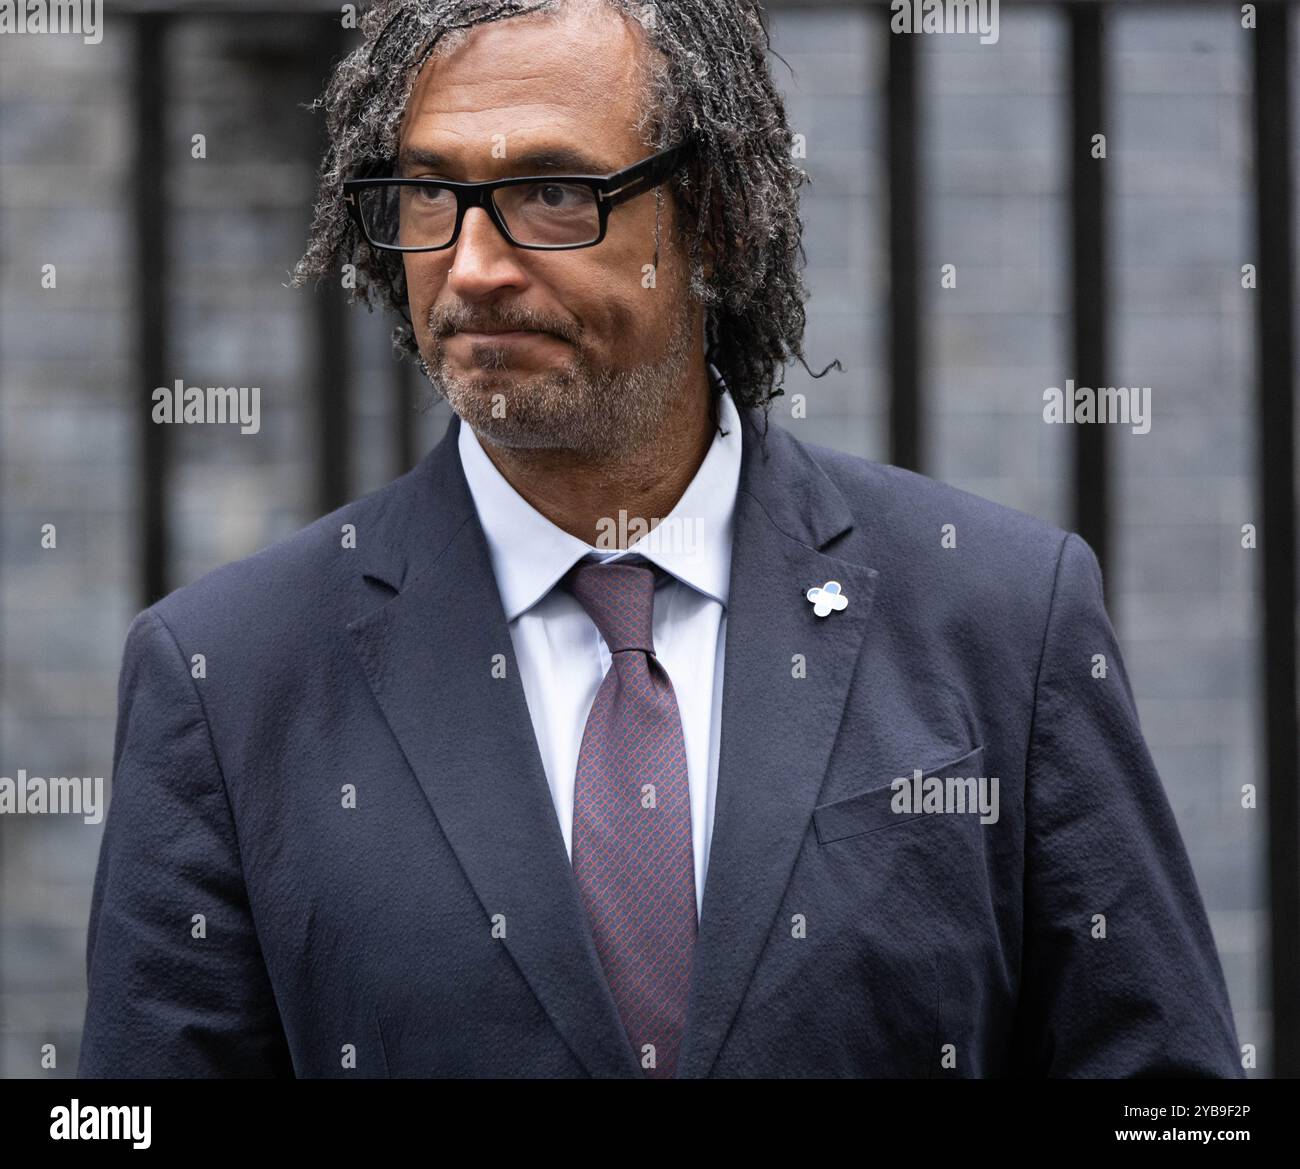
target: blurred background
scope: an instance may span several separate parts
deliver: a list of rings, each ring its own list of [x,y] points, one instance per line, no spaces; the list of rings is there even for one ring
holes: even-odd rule
[[[807,357],[814,370],[838,357],[844,369],[814,381],[796,363],[771,418],[806,440],[906,466],[1082,533],[1098,553],[1145,731],[1192,859],[1227,977],[1241,1042],[1257,1050],[1255,1076],[1300,1074],[1300,821],[1296,769],[1294,303],[1297,16],[1293,6],[1230,4],[1002,2],[996,44],[972,35],[891,35],[889,3],[814,4],[770,2],[774,75],[806,147]],[[307,106],[359,34],[341,26],[339,3],[109,4],[99,45],[71,36],[0,36],[0,775],[111,775],[118,665],[130,618],[165,592],[278,539],[411,467],[443,433],[449,407],[415,412],[418,371],[392,358],[388,320],[344,304],[339,290],[285,287],[306,239],[323,128]],[[84,1008],[86,923],[102,825],[53,816],[0,816],[0,1076],[73,1076]],[[262,431],[152,425],[150,392],[180,378],[188,385],[260,385]],[[1070,378],[1082,385],[1151,385],[1152,429],[1043,425],[1043,391]],[[1106,134],[1106,160],[1091,157],[1092,134]],[[1243,785],[1257,785],[1258,808],[1243,809]],[[793,395],[806,394],[807,418],[791,417]],[[1258,529],[1258,548],[1242,548],[1244,524]],[[41,1067],[45,1043],[56,1044],[57,1067]],[[41,547],[44,524],[56,525],[57,547]],[[1255,265],[1259,287],[1243,287],[1243,265]]]

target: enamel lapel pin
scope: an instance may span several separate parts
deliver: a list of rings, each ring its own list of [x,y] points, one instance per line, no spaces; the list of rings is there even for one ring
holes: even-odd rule
[[[835,611],[839,611],[847,608],[848,598],[842,593],[840,583],[836,581],[828,581],[825,585],[809,589],[806,594],[807,600],[813,603],[815,616],[824,617]]]

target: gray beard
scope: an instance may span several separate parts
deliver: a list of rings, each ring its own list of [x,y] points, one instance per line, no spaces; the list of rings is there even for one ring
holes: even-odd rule
[[[525,376],[511,373],[504,363],[504,352],[484,347],[480,352],[480,372],[470,380],[448,371],[442,341],[436,342],[432,362],[421,361],[436,397],[445,397],[454,412],[482,438],[506,449],[569,449],[585,457],[603,460],[653,444],[674,412],[682,409],[691,342],[689,302],[684,300],[665,352],[649,362],[623,367],[593,366],[578,346],[570,368]]]

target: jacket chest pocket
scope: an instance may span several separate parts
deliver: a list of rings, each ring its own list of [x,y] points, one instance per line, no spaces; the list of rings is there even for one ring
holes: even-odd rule
[[[858,793],[814,808],[813,819],[819,845],[826,845],[835,841],[899,827],[920,821],[931,821],[941,818],[938,814],[924,810],[927,805],[916,806],[911,796],[921,794],[921,789],[906,776],[910,790],[899,792],[895,778],[876,784]],[[984,775],[983,744],[948,762],[920,770],[922,780],[937,777],[959,802],[952,814],[979,817],[980,802],[986,799],[991,790]]]

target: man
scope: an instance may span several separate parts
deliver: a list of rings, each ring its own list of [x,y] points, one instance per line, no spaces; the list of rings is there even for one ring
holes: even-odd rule
[[[367,14],[364,46],[341,65],[325,98],[333,139],[303,279],[355,263],[367,294],[410,314],[397,342],[419,358],[456,413],[444,440],[408,475],[262,552],[177,591],[136,618],[125,646],[111,809],[94,894],[88,953],[90,994],[80,1070],[83,1075],[890,1077],[1241,1075],[1227,994],[1199,893],[1141,732],[1091,550],[1076,536],[907,472],[806,445],[762,416],[777,365],[800,352],[797,193],[783,111],[766,72],[763,25],[746,1],[496,5],[391,1]]]

